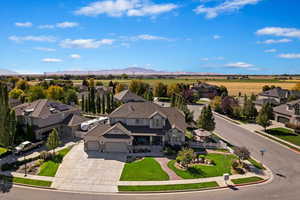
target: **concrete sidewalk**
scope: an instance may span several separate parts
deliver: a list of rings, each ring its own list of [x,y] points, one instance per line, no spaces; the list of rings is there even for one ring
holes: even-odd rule
[[[27,176],[23,176],[26,174],[21,173],[6,171],[4,172],[0,171],[0,173],[1,175],[10,176],[29,179],[39,180],[48,181],[52,182],[54,179],[54,177],[41,176],[35,175],[27,174]]]
[[[217,177],[206,178],[192,179],[173,180],[165,181],[120,181],[119,180],[118,185],[127,186],[133,186],[152,185],[164,185],[183,184],[190,184],[197,183],[210,182],[214,181],[218,183],[219,186],[225,186],[228,184],[232,184],[231,183],[230,181],[227,181],[227,184],[225,182],[223,176],[221,176]],[[259,177],[263,179],[269,179],[271,176],[272,172],[268,170],[266,170],[264,175],[257,175],[259,174],[249,172],[243,175],[235,174],[237,175],[232,175],[231,174],[230,179],[235,179],[251,177],[255,176]]]

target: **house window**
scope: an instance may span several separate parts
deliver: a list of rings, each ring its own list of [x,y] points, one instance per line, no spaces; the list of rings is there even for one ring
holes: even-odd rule
[[[162,123],[160,119],[153,119],[153,123],[154,127],[162,127]]]
[[[140,124],[140,119],[135,119],[135,123],[138,124]]]

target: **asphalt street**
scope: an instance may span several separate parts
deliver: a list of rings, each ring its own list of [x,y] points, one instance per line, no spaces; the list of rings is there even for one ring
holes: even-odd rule
[[[229,189],[210,191],[198,192],[194,192],[155,194],[140,194],[136,195],[114,194],[85,194],[62,192],[63,191],[40,190],[28,188],[14,187],[7,193],[0,195],[0,200],[97,200],[101,199],[106,200],[134,200],[138,199],[145,200],[165,200],[163,199],[182,200],[206,199],[213,200],[296,200],[300,200],[300,155],[264,138],[224,120],[216,116],[216,132],[236,145],[241,146],[246,146],[251,152],[252,156],[259,160],[261,159],[260,152],[261,149],[267,149],[264,158],[264,163],[274,172],[274,178],[272,182],[265,184],[237,188],[237,190]]]

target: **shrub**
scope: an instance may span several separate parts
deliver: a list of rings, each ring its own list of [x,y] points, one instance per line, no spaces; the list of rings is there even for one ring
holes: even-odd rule
[[[39,158],[44,160],[48,160],[52,158],[52,154],[51,153],[46,151],[42,151],[39,156]]]
[[[249,150],[245,147],[235,147],[234,150],[234,154],[235,154],[240,158],[238,159],[245,160],[246,160],[250,158],[250,154]]]
[[[235,169],[237,169],[239,167],[239,163],[236,159],[232,164],[232,168]]]

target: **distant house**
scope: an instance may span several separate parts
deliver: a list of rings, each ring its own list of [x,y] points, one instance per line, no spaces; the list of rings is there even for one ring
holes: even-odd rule
[[[196,95],[200,98],[208,98],[212,99],[216,96],[220,96],[220,89],[219,87],[215,85],[211,85],[203,82],[199,82],[194,84],[191,86],[191,89],[194,93]]]
[[[185,141],[185,130],[187,127],[185,120],[184,114],[176,108],[168,107],[163,107],[151,102],[128,102],[130,103],[123,104],[109,115],[109,124],[99,125],[89,130],[84,139],[85,148],[87,151],[118,152],[130,152],[139,147],[150,149],[156,148],[161,149],[165,144],[176,145],[182,145]]]
[[[273,108],[274,113],[276,122],[277,121],[286,124],[290,123],[295,124],[300,124],[300,100],[297,100],[289,102],[288,103],[277,106]]]
[[[286,103],[287,102],[289,97],[293,96],[297,98],[300,98],[300,92],[298,91],[292,91],[280,88],[281,87],[276,87],[276,88],[265,91],[259,94],[258,95],[257,100],[254,102],[255,104],[258,108],[262,106],[263,104],[268,102],[275,106]]]
[[[80,123],[86,120],[80,116],[80,111],[78,108],[60,103],[61,102],[56,102],[45,99],[41,99],[30,103],[25,103],[14,107],[15,112],[19,122],[22,124],[25,131],[28,124],[31,126],[35,135],[36,139],[43,139],[48,136],[49,132],[54,128],[56,128],[62,138],[70,137],[74,136],[73,130],[78,127]]]
[[[134,102],[144,102],[146,101],[143,97],[139,96],[136,94],[128,90],[125,90],[121,91],[121,92],[114,95],[115,100],[116,100],[123,103]]]

